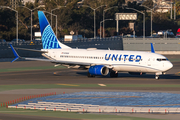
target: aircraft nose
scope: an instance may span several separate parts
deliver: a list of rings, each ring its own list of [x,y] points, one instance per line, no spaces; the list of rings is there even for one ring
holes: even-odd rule
[[[174,66],[173,65],[170,61],[168,64],[168,69],[170,69]]]

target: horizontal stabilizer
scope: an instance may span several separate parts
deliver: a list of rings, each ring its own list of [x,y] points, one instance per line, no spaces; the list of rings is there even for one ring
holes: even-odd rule
[[[19,57],[20,59],[20,57],[11,44],[9,44],[12,50],[15,57],[16,58],[11,61],[12,62],[13,62],[17,60]]]
[[[13,48],[23,50],[36,52],[45,53],[49,53],[46,51],[44,51],[32,49],[20,48],[15,47]]]

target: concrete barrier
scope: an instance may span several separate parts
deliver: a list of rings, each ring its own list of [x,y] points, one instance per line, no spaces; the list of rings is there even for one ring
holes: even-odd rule
[[[122,113],[120,112],[127,113],[167,113],[165,114],[172,113],[180,113],[180,108],[166,107],[134,107],[116,106],[103,106],[97,105],[83,104],[65,103],[66,104],[62,103],[44,102],[40,102],[36,103],[20,104],[16,105],[11,105],[7,107],[10,108],[15,108],[32,109],[44,110],[59,111],[76,112],[95,112],[102,113],[100,112],[115,113]]]

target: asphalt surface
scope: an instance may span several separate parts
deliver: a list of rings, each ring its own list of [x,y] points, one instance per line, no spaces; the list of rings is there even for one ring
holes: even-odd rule
[[[108,76],[97,76],[94,78],[88,78],[87,75],[87,70],[68,69],[64,69],[60,68],[60,69],[39,70],[26,71],[16,72],[4,72],[0,73],[0,84],[2,85],[15,84],[55,84],[59,83],[66,84],[100,84],[98,83],[105,84],[180,84],[180,76],[177,75],[178,72],[180,72],[180,62],[173,62],[174,67],[170,70],[168,71],[166,75],[161,75],[159,80],[155,80],[155,75],[153,74],[148,74],[140,76],[136,75],[131,75],[127,73],[119,73],[119,74],[118,78],[111,78]],[[29,67],[40,66],[45,66],[54,65],[52,64],[47,62],[31,61],[19,61],[21,62],[16,62],[12,63],[8,62],[0,62],[0,69],[13,68]]]
[[[105,84],[180,84],[180,76],[178,76],[178,72],[180,72],[180,56],[178,55],[172,56],[174,55],[167,56],[168,59],[174,59],[175,61],[171,63],[173,63],[174,67],[170,70],[168,71],[166,75],[162,75],[159,80],[155,80],[154,76],[153,74],[149,74],[140,76],[130,75],[127,73],[119,73],[119,74],[118,78],[110,78],[109,76],[101,77],[103,76],[98,76],[94,78],[88,78],[87,75],[87,71],[85,70],[69,69],[61,69],[39,70],[28,71],[16,72],[1,72],[0,75],[0,85],[27,84],[55,84],[59,83],[64,84],[100,84],[98,83]],[[29,67],[46,66],[53,65],[53,64],[48,62],[30,61],[18,61],[13,63],[7,62],[0,62],[0,69],[7,69],[16,68]],[[48,118],[40,117],[38,118],[31,116],[13,115],[0,113],[0,120],[21,119],[28,119],[26,120],[33,119],[37,120],[46,119],[50,119]],[[105,90],[133,90],[131,91],[140,90],[147,90],[151,91],[152,89],[152,88],[128,88],[124,87],[122,88],[108,88]],[[153,88],[154,89],[153,90],[169,92],[167,91],[176,91],[176,92],[180,90],[180,88]],[[13,95],[9,94],[10,98],[11,96],[13,99]],[[18,96],[22,96],[25,94],[22,94]],[[101,89],[97,88],[96,91]],[[177,61],[175,59],[179,59],[179,61]],[[87,88],[83,88],[84,91]],[[52,119],[56,120],[56,117]],[[136,115],[139,117],[141,116]],[[6,96],[8,96],[7,93]]]

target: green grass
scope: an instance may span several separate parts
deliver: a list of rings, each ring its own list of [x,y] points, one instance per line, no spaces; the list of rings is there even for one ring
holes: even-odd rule
[[[170,62],[180,62],[180,59],[169,59]]]
[[[0,109],[0,113],[16,114],[25,115],[38,116],[49,117],[62,118],[66,118],[81,119],[98,120],[159,120],[157,119],[140,118],[138,117],[131,117],[115,115],[99,114],[83,113],[66,112],[53,111],[49,111],[33,110],[28,110],[8,108],[8,109],[4,107],[1,107]]]
[[[59,83],[55,84],[28,84],[12,85],[0,85],[0,91],[12,90],[19,89],[43,89],[60,88],[123,88],[127,87],[136,88],[179,88],[180,86],[179,84],[106,84],[106,86],[102,87],[97,84],[62,84]]]
[[[40,67],[29,67],[15,68],[10,68],[4,69],[0,69],[0,72],[13,72],[24,71],[37,70],[51,69],[56,69],[63,68],[67,68],[63,66],[53,67],[55,66],[42,66]]]

